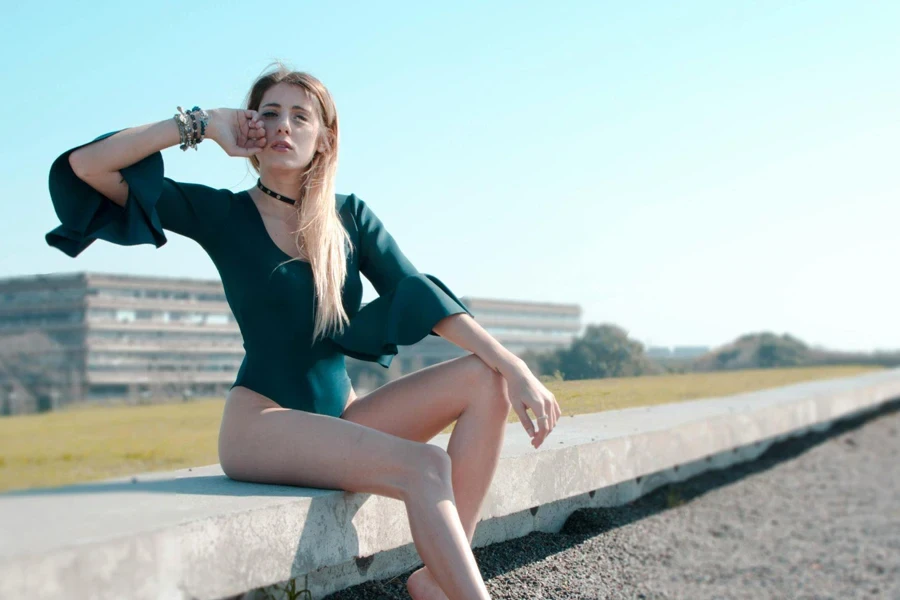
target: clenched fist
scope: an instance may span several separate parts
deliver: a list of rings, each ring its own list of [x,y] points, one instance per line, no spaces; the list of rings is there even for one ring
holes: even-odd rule
[[[240,109],[219,108],[208,111],[209,119],[207,137],[215,141],[229,156],[242,157],[250,157],[261,151],[266,145],[265,129],[257,111]]]

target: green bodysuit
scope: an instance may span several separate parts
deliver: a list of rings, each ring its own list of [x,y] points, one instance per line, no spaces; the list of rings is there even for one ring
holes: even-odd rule
[[[400,345],[411,345],[429,335],[437,335],[431,328],[445,316],[471,311],[435,276],[418,272],[371,209],[355,195],[336,195],[336,208],[356,250],[347,253],[347,276],[342,291],[342,304],[350,320],[343,332],[322,338],[311,346],[316,300],[310,263],[295,261],[276,267],[290,258],[273,242],[249,193],[179,182],[164,177],[163,159],[159,151],[120,171],[130,188],[125,208],[117,205],[76,176],[69,165],[69,154],[82,145],[64,152],[51,166],[49,177],[50,196],[61,225],[45,235],[48,244],[75,258],[97,238],[125,246],[150,243],[158,247],[166,243],[164,229],[195,239],[211,258],[219,273],[227,300],[242,333],[245,356],[232,386],[244,386],[267,397],[284,407],[338,417],[343,413],[351,384],[345,365],[345,355],[389,366]],[[360,309],[362,296],[361,272],[372,284],[380,296]],[[115,131],[98,137],[90,144],[119,132]]]

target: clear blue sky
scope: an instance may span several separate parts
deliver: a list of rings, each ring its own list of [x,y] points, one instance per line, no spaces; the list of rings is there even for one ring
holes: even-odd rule
[[[171,233],[166,247],[120,247],[99,241],[74,260],[45,244],[43,235],[58,224],[46,190],[49,165],[63,150],[111,130],[170,118],[177,106],[239,107],[253,79],[276,57],[320,77],[335,97],[342,129],[337,191],[358,194],[374,209],[420,271],[436,275],[459,295],[581,304],[585,323],[615,322],[649,345],[721,344],[750,331],[788,332],[812,344],[848,350],[900,349],[898,261],[900,248],[900,7],[898,2],[491,2],[487,3],[201,2],[91,3],[90,11],[69,2],[15,3],[4,9],[2,113],[6,121],[0,153],[0,174],[7,190],[0,212],[0,277],[83,270],[216,278],[215,266],[195,242]],[[197,152],[164,151],[167,176],[240,191],[255,183],[244,160],[228,157],[210,141]],[[374,289],[366,282],[364,301],[374,299]]]

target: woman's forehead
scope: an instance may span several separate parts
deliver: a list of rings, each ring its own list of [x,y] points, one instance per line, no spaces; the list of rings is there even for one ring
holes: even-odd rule
[[[260,107],[268,103],[275,103],[285,107],[299,106],[308,110],[312,110],[314,106],[313,98],[305,88],[296,85],[285,83],[278,83],[267,90],[264,94],[261,100]]]

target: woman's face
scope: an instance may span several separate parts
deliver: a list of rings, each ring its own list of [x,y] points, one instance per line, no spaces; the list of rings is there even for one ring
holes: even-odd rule
[[[305,88],[287,83],[278,83],[264,93],[258,111],[261,121],[265,128],[266,147],[256,155],[259,160],[261,170],[294,170],[301,171],[309,165],[317,149],[323,152],[324,148],[319,141],[320,133],[323,127],[319,119],[316,107],[316,101]]]

